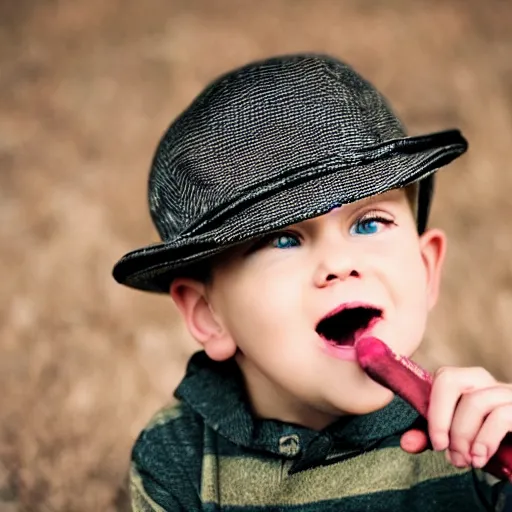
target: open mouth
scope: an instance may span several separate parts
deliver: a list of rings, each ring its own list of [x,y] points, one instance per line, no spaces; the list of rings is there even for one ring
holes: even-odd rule
[[[372,306],[344,306],[328,314],[317,324],[316,331],[322,339],[331,344],[337,346],[345,346],[349,347],[354,346],[355,342],[367,331],[375,325],[382,318],[383,314],[382,310]]]

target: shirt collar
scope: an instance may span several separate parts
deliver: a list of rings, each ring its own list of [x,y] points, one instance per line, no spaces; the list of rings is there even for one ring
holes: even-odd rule
[[[198,414],[202,417],[207,425],[219,434],[235,444],[243,447],[265,451],[299,461],[299,465],[307,465],[314,460],[325,458],[333,448],[347,452],[368,450],[384,438],[407,431],[414,422],[418,420],[418,414],[407,404],[396,396],[388,406],[367,415],[342,417],[322,431],[315,431],[305,427],[276,420],[255,418],[251,411],[244,385],[243,377],[234,359],[222,362],[213,361],[203,352],[198,352],[191,357],[186,374],[176,391],[175,396],[186,403]]]

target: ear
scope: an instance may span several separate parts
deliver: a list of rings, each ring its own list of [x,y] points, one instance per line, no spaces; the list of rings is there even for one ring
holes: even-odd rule
[[[429,229],[420,236],[420,248],[423,262],[426,270],[427,288],[427,303],[429,310],[433,308],[437,302],[439,293],[442,271],[446,252],[447,240],[445,233],[438,229]]]
[[[224,327],[220,319],[215,313],[210,303],[205,283],[187,278],[178,278],[173,281],[170,287],[170,294],[176,305],[192,337],[202,345],[205,351],[210,358],[217,361],[222,361],[234,356],[236,349],[236,344]]]

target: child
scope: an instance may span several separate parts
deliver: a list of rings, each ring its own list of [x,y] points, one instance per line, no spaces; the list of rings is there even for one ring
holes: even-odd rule
[[[407,404],[367,377],[356,362],[354,344],[364,335],[373,334],[407,357],[417,350],[424,334],[428,312],[436,303],[446,243],[442,230],[426,229],[434,172],[466,151],[467,143],[457,130],[407,138],[400,123],[375,88],[341,61],[327,56],[305,54],[273,58],[242,67],[214,81],[170,127],[157,149],[149,180],[150,214],[164,242],[126,254],[117,264],[113,274],[119,282],[138,289],[171,294],[190,333],[204,349],[193,356],[176,394],[178,405],[161,410],[141,434],[133,450],[131,483],[133,510],[192,511],[196,510],[387,511],[505,510],[509,484],[493,478],[482,469],[512,426],[512,385],[498,382],[482,368],[443,368],[435,374],[427,427]]]

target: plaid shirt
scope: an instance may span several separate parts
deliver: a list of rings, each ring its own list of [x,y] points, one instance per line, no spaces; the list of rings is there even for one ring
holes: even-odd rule
[[[253,512],[265,510],[294,512],[333,511],[411,512],[476,511],[512,511],[512,503],[506,499],[511,485],[493,479],[480,470],[459,469],[447,463],[442,452],[425,451],[421,454],[408,454],[399,447],[400,434],[420,421],[416,413],[397,397],[385,408],[368,415],[342,418],[321,432],[273,420],[263,420],[252,417],[245,395],[242,377],[235,363],[231,361],[221,363],[210,361],[202,351],[192,357],[185,377],[175,393],[179,403],[161,410],[140,435],[133,449],[131,471],[132,508],[136,512],[159,511],[208,511]]]

